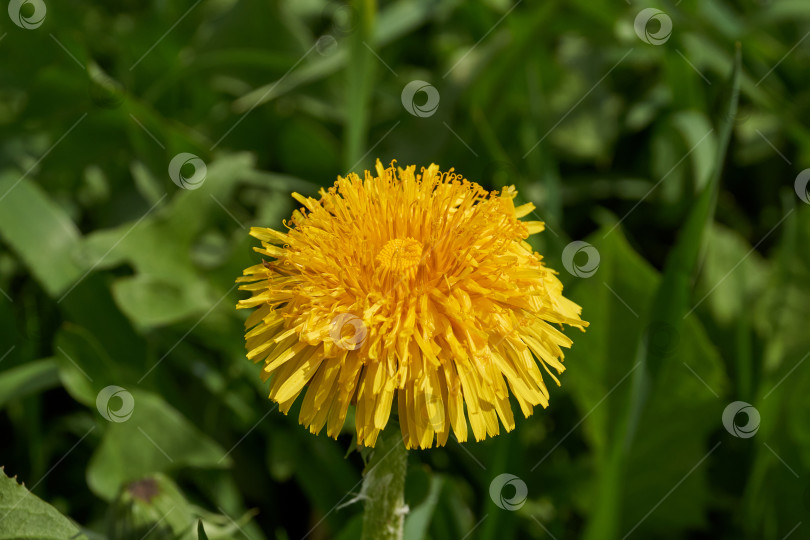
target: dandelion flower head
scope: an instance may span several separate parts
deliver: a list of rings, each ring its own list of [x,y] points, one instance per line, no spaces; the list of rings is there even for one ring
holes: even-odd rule
[[[563,371],[563,349],[573,343],[561,330],[564,324],[583,329],[579,306],[562,295],[562,282],[525,240],[545,227],[541,221],[521,221],[535,209],[531,203],[515,206],[515,186],[492,192],[450,170],[443,173],[433,164],[416,172],[416,166],[384,168],[378,159],[375,172],[341,177],[316,199],[292,193],[302,207],[294,212],[284,231],[254,227],[249,233],[262,242],[255,250],[268,259],[245,270],[239,282],[252,296],[239,302],[238,308],[255,308],[246,321],[247,357],[263,364],[262,379],[271,381],[269,396],[285,415],[302,393],[299,421],[317,435],[324,428],[334,438],[341,432],[352,404],[358,443],[372,448],[395,408],[406,447],[423,448],[445,444],[452,429],[458,441],[467,441],[469,430],[477,441],[515,427],[510,394],[527,417],[536,405],[548,406],[549,395],[542,371],[559,385],[557,375]]]

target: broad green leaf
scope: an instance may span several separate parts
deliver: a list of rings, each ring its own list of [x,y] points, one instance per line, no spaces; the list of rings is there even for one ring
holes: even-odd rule
[[[113,286],[113,295],[120,310],[137,326],[147,328],[172,323],[206,311],[222,297],[224,291],[215,290],[205,274],[196,268],[192,255],[194,242],[206,224],[197,216],[218,213],[230,219],[220,205],[227,201],[235,183],[252,170],[253,158],[246,154],[236,154],[216,160],[207,165],[207,175],[203,187],[193,190],[182,190],[171,184],[175,190],[171,198],[167,195],[155,203],[140,219],[109,230],[99,231],[88,236],[80,251],[89,265],[92,260],[96,270],[129,263],[136,269],[136,276],[117,279]]]
[[[72,253],[80,241],[80,233],[74,224],[61,208],[55,204],[39,186],[23,175],[6,171],[0,177],[0,238],[12,248],[25,263],[30,273],[38,280],[51,296],[58,296],[83,274],[83,266],[74,261]]]
[[[16,367],[0,372],[0,409],[11,400],[58,386],[59,382],[57,363],[51,358],[35,361],[31,361]]]
[[[203,282],[196,280],[183,284],[172,282],[146,274],[141,273],[133,277],[119,279],[113,285],[113,294],[116,302],[131,319],[146,327],[159,326],[187,318],[197,313],[203,312],[215,302],[208,297],[208,290]]]
[[[75,524],[51,506],[30,492],[22,485],[18,484],[16,480],[6,476],[4,471],[0,467],[0,540],[46,540],[50,539],[61,540],[72,538],[85,538]]]
[[[92,457],[87,470],[87,482],[94,493],[107,500],[111,499],[123,484],[156,472],[166,472],[181,467],[217,468],[230,466],[230,459],[219,445],[199,430],[160,396],[147,392],[134,389],[130,392],[134,400],[134,408],[129,418],[124,421],[107,423],[102,442]],[[109,403],[113,411],[121,405]]]

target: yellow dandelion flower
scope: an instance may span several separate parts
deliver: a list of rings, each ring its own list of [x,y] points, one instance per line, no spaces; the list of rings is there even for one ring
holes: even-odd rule
[[[263,380],[271,379],[269,396],[285,414],[306,387],[298,421],[317,435],[325,426],[328,436],[338,437],[351,404],[355,404],[355,421],[358,443],[373,447],[396,402],[403,439],[407,448],[446,444],[451,428],[460,442],[468,440],[468,421],[476,441],[499,434],[499,421],[508,432],[515,427],[509,391],[527,417],[537,404],[547,407],[549,395],[540,367],[559,385],[554,372],[563,372],[563,349],[573,342],[561,332],[563,323],[582,329],[581,307],[562,296],[562,283],[525,240],[545,227],[541,221],[520,221],[535,208],[531,203],[514,207],[515,187],[491,192],[451,171],[442,174],[436,164],[417,172],[415,166],[385,168],[377,160],[375,176],[367,170],[364,179],[352,173],[319,193],[320,199],[292,195],[304,207],[295,211],[285,233],[266,228],[252,228],[250,234],[262,242],[255,250],[271,259],[246,269],[239,288],[253,292],[251,298],[239,301],[238,308],[257,308],[246,321],[247,358],[264,362]]]

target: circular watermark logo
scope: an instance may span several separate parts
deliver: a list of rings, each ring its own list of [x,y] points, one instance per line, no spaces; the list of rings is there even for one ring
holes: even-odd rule
[[[43,23],[46,16],[47,8],[43,0],[11,0],[8,7],[8,11],[10,18],[14,24],[21,28],[28,29],[35,29],[40,27]]]
[[[332,320],[330,327],[330,336],[333,342],[339,347],[346,350],[357,350],[361,348],[367,335],[367,328],[359,317],[349,313],[341,313]],[[353,326],[353,334],[349,336],[345,335],[344,329],[347,325]]]
[[[440,97],[438,90],[430,84],[424,81],[418,80],[414,80],[407,84],[404,88],[401,94],[401,101],[404,108],[412,115],[419,117],[428,117],[433,115],[439,107]],[[415,104],[416,95],[423,92],[426,96],[426,101],[420,105]]]
[[[344,2],[329,1],[325,4],[321,12],[321,20],[326,22],[326,28],[323,34],[316,40],[315,47],[318,53],[324,56],[328,56],[334,53],[338,48],[340,40],[354,31],[356,24],[357,16],[353,6]]]
[[[96,405],[99,412],[105,419],[111,422],[120,423],[127,421],[131,416],[134,410],[134,399],[131,393],[119,386],[111,385],[102,389],[97,396]],[[120,398],[121,404],[116,410],[109,404],[113,398]]]
[[[318,53],[324,56],[330,55],[336,51],[338,47],[338,42],[335,37],[329,34],[325,34],[320,36],[316,42],[315,46]]]
[[[810,192],[808,189],[810,182],[810,167],[800,172],[795,181],[794,184],[795,191],[798,197],[805,203],[810,204]]]
[[[739,106],[733,118],[735,125],[741,126],[747,122],[751,118],[753,109],[749,106]]]
[[[444,427],[445,418],[446,418],[444,401],[440,393],[435,395],[433,393],[427,392],[421,405],[419,413],[421,417],[421,425],[428,424],[434,431],[438,431]]]
[[[565,269],[571,274],[577,277],[586,278],[593,276],[596,272],[600,263],[600,255],[596,247],[585,241],[573,241],[566,246],[562,253],[562,262]],[[587,260],[581,264],[577,264],[575,258],[581,253],[587,256]]]
[[[741,438],[749,438],[754,436],[759,429],[760,421],[760,415],[757,409],[752,405],[743,401],[736,401],[729,404],[724,410],[722,416],[722,421],[725,428],[731,435]],[[745,424],[737,424],[737,418],[742,412],[746,417]]]
[[[672,19],[664,12],[655,8],[647,8],[639,12],[634,21],[634,28],[635,32],[639,38],[646,43],[653,45],[660,45],[665,43],[670,37],[672,33]],[[659,27],[655,30],[655,24]]]
[[[348,3],[343,2],[329,1],[323,8],[321,13],[322,17],[329,20],[329,26],[328,33],[338,39],[346,36],[352,33],[356,27],[357,15],[353,6]]]
[[[516,476],[508,473],[503,473],[494,478],[491,483],[489,491],[492,501],[500,508],[505,510],[514,511],[519,510],[525,503],[527,499],[528,491],[526,483]],[[504,488],[507,486],[512,486],[514,490],[514,494],[510,497],[504,496]]]
[[[207,174],[207,167],[203,160],[192,153],[178,153],[171,161],[168,170],[171,179],[177,186],[183,189],[194,190],[202,186]],[[188,172],[184,173],[183,169],[189,166],[193,168],[193,173],[187,176]]]

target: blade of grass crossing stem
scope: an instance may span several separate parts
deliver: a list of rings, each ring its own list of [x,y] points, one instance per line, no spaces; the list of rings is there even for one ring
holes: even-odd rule
[[[719,121],[718,144],[714,170],[709,182],[699,196],[666,261],[661,281],[654,297],[648,321],[638,344],[636,359],[640,364],[634,373],[633,384],[626,417],[619,427],[619,432],[614,439],[608,460],[601,475],[595,511],[586,528],[585,539],[613,539],[619,537],[621,520],[621,484],[627,456],[632,448],[639,422],[662,366],[677,345],[688,306],[693,278],[700,256],[705,232],[713,217],[724,162],[737,111],[741,65],[741,49],[737,43],[725,109]]]
[[[362,165],[361,161],[366,151],[371,92],[374,84],[374,77],[377,59],[371,49],[374,42],[372,38],[376,11],[376,2],[372,0],[354,0],[353,5],[353,15],[356,19],[354,32],[350,37],[350,56],[346,71],[346,132],[345,165],[347,169]]]

